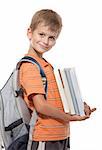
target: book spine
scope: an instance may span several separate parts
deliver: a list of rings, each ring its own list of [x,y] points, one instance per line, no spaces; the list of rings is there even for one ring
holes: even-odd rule
[[[61,77],[58,70],[54,70],[54,72],[57,84],[61,98],[63,105],[64,111],[67,113],[69,113],[69,108],[67,100],[65,94],[63,87],[63,85]]]
[[[72,98],[73,103],[75,111],[75,114],[79,115],[79,111],[77,102],[75,94],[72,83],[72,81],[70,75],[70,71],[69,73],[70,69],[65,69],[64,68],[65,72],[69,86],[70,91]]]
[[[79,115],[84,115],[84,106],[81,95],[80,91],[79,86],[76,75],[75,70],[76,69],[72,68],[70,70],[70,75],[73,87],[75,95],[77,102],[78,109],[79,111]]]
[[[75,111],[72,99],[70,91],[68,82],[67,81],[66,75],[64,70],[60,70],[60,73],[62,77],[64,88],[65,93],[67,100],[70,111],[71,114],[75,114]]]

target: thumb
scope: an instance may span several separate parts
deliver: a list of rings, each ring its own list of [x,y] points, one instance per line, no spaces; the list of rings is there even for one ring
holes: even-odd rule
[[[96,108],[92,108],[91,111],[92,112],[96,111]]]

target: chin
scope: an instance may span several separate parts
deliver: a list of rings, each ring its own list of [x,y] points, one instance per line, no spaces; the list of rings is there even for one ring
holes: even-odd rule
[[[38,51],[43,54],[44,53],[48,51],[48,49],[43,49],[42,47],[41,51]]]

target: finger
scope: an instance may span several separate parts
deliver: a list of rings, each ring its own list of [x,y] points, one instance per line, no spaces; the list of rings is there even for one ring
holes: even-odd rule
[[[79,117],[79,121],[85,120],[89,118],[89,115],[84,115],[86,116],[81,116]]]
[[[70,121],[80,121],[88,119],[90,116],[88,115],[81,116],[79,115],[72,115]]]
[[[90,107],[88,107],[83,111],[85,111],[85,115],[90,115],[91,114],[91,110]]]
[[[96,108],[92,108],[91,111],[92,112],[96,111]]]

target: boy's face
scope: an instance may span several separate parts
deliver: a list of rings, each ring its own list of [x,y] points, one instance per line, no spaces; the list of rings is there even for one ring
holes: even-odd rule
[[[42,23],[38,25],[36,29],[32,32],[31,29],[28,29],[28,38],[29,38],[31,42],[31,46],[39,53],[42,54],[47,51],[49,50],[55,45],[57,37],[58,37],[58,32],[51,31],[49,27],[50,26],[45,26],[44,23]]]

